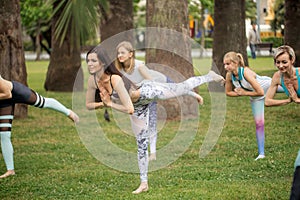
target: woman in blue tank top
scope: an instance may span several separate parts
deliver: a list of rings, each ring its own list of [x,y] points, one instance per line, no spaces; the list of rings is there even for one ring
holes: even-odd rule
[[[293,66],[295,61],[295,54],[292,48],[286,45],[284,46],[278,47],[276,52],[274,56],[274,63],[278,70],[279,71],[275,72],[272,78],[272,82],[270,87],[267,92],[266,97],[265,106],[276,106],[285,105],[291,103],[291,102],[300,103],[300,87],[299,89],[300,78],[298,69]],[[282,86],[288,98],[286,99],[274,99],[276,91],[277,86]]]
[[[274,64],[277,68],[279,70],[273,74],[271,85],[267,92],[266,97],[265,106],[279,106],[288,104],[293,102],[299,104],[300,102],[300,79],[299,72],[298,68],[295,68],[294,65],[296,58],[294,50],[290,46],[284,45],[277,48],[274,57]],[[300,199],[300,192],[299,188],[300,184],[300,149],[298,155],[295,161],[294,168],[294,176],[290,195],[290,199]],[[287,96],[287,99],[275,99],[276,87],[278,86],[282,86]]]
[[[266,76],[260,76],[253,71],[248,67],[245,66],[244,61],[242,54],[234,52],[229,52],[225,54],[223,59],[224,67],[227,72],[226,77],[226,84],[225,89],[226,95],[231,97],[248,96],[250,97],[251,106],[254,119],[256,127],[256,137],[258,148],[258,154],[259,154],[255,160],[265,158],[264,145],[265,141],[264,124],[264,96],[266,92],[270,86],[271,82],[271,78]],[[282,92],[282,89],[276,87],[275,91]]]

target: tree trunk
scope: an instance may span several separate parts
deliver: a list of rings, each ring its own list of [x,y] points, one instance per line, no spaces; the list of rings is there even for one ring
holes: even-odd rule
[[[300,0],[285,0],[285,11],[286,9],[285,16],[285,27],[284,36],[285,44],[286,44],[290,46],[294,49],[296,56],[296,60],[295,67],[299,67],[300,65],[300,39],[299,35],[300,29],[300,24],[299,20],[300,16]]]
[[[148,67],[161,72],[176,82],[180,82],[194,75],[194,70],[192,65],[191,50],[191,46],[189,34],[188,13],[188,1],[186,0],[175,1],[161,0],[147,0],[146,8],[147,6],[146,21],[147,27],[156,27],[154,28],[147,28],[146,35],[146,58],[146,62]],[[179,97],[181,98],[176,98],[165,101],[159,101],[159,105],[163,106],[167,114],[167,119],[175,119],[181,117],[181,115],[186,117],[197,116],[197,108],[198,104],[190,97]]]
[[[225,77],[226,72],[223,65],[223,55],[229,51],[233,51],[237,52],[242,53],[246,65],[248,65],[248,60],[246,51],[247,43],[246,35],[245,30],[245,0],[235,0],[229,1],[219,0],[215,0],[214,5],[214,18],[215,24],[213,36],[213,62],[212,66],[213,70],[217,70]]]
[[[55,25],[57,22],[61,13],[62,9],[61,11],[56,13],[53,17],[51,22],[52,24],[52,50],[50,58],[50,62],[48,68],[46,79],[44,86],[47,91],[64,91],[68,92],[73,91],[83,91],[83,71],[81,67],[81,55],[80,46],[76,45],[76,37],[72,42],[72,38],[70,32],[70,27],[62,44],[60,44],[60,40],[55,39]],[[58,1],[53,4],[54,10],[57,5]]]
[[[130,29],[133,29],[133,1],[131,0],[108,0],[109,4],[109,8],[107,11],[102,8],[101,9],[101,19],[100,30],[101,42],[117,34],[122,33],[110,41],[110,45],[113,49],[114,50],[118,43],[119,43],[125,40],[130,42],[133,43],[133,31]]]
[[[23,47],[22,36],[21,22],[20,11],[20,7],[19,0],[1,0],[0,3],[0,75],[4,78],[8,80],[14,80],[22,83],[27,85],[27,75],[25,63],[25,59]],[[15,117],[27,117],[27,106],[22,104],[17,104],[15,108]]]

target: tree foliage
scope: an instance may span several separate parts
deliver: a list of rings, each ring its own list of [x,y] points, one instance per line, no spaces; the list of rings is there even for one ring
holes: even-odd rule
[[[46,4],[46,0],[21,0],[20,3],[21,8],[20,13],[23,27],[25,27],[26,32],[30,35],[34,35],[35,37],[36,30],[38,26],[40,27],[41,31],[45,31],[50,28],[50,22],[51,18],[52,8],[49,4]]]
[[[91,37],[95,37],[100,18],[98,5],[101,4],[105,9],[107,6],[106,0],[87,0],[83,1],[69,0],[61,0],[58,5],[54,9],[52,14],[54,15],[58,12],[62,12],[57,22],[54,26],[54,38],[60,41],[60,44],[62,44],[70,27],[71,41],[74,41],[73,45],[80,46],[80,44],[87,40]],[[54,2],[59,2],[56,0],[48,0],[48,3],[52,6]]]

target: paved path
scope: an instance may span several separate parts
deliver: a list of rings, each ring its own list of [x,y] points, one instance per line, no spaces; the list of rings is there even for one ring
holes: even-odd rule
[[[28,60],[35,60],[36,58],[36,54],[33,52],[25,52],[25,59]],[[203,57],[207,58],[208,57],[212,57],[212,49],[205,49],[203,52]],[[193,49],[192,52],[192,57],[195,58],[199,58],[200,56],[200,49]],[[48,60],[50,58],[48,54],[46,53],[42,53],[40,57],[42,61],[43,60]],[[270,56],[269,52],[267,51],[262,51],[259,53],[256,54],[259,56]],[[143,57],[145,56],[145,52],[143,51],[137,51],[136,54],[137,57]],[[84,52],[82,55],[81,53],[81,58],[84,59],[85,59],[86,55]]]

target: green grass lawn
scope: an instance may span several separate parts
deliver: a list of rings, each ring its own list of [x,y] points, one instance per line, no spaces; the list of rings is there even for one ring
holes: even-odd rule
[[[265,122],[266,142],[265,146],[266,158],[258,161],[253,161],[257,155],[257,148],[255,134],[255,128],[248,97],[232,98],[226,97],[226,111],[224,127],[216,144],[210,153],[203,158],[199,158],[199,151],[204,139],[211,120],[211,103],[209,94],[206,86],[201,86],[199,90],[205,101],[204,106],[199,106],[200,120],[192,120],[185,123],[196,132],[188,149],[174,162],[165,167],[149,173],[149,191],[135,196],[130,193],[139,186],[139,174],[121,171],[105,164],[101,160],[94,157],[93,150],[86,147],[86,143],[82,140],[85,136],[81,134],[71,121],[63,115],[51,110],[29,107],[28,118],[14,120],[13,124],[12,139],[14,147],[16,175],[6,179],[0,180],[0,199],[145,199],[205,199],[253,199],[257,200],[274,199],[288,199],[292,180],[294,159],[300,146],[298,121],[300,116],[299,105],[292,104],[281,107],[265,107]],[[94,113],[78,109],[82,122],[86,122],[90,115],[96,114],[97,119],[106,138],[120,148],[135,154],[136,146],[134,137],[121,131],[118,127],[116,122],[105,122],[103,118],[103,110],[98,110]],[[72,93],[54,92],[46,92],[43,87],[48,64],[47,60],[39,62],[27,62],[28,82],[30,87],[47,97],[54,97],[68,107],[72,107]],[[179,128],[178,122],[167,121],[159,133],[157,148],[161,150],[175,138],[174,130]],[[272,57],[260,57],[255,60],[249,60],[251,68],[261,75],[271,75],[275,72]],[[208,71],[211,63],[211,59],[206,58],[193,61],[198,71],[203,74]],[[94,139],[94,143],[99,141],[99,146],[94,148],[101,148],[103,135],[93,132],[88,132]],[[6,171],[2,155],[0,161],[1,174]],[[133,169],[137,167],[136,158],[131,164]],[[104,153],[112,156],[116,156],[108,149]],[[160,162],[159,153],[156,160],[150,166]],[[129,120],[122,120],[122,125],[126,124]],[[83,61],[83,66],[86,74],[86,65]],[[80,99],[84,105],[84,95]],[[125,158],[122,162],[127,163]],[[113,112],[109,110],[112,117]]]

